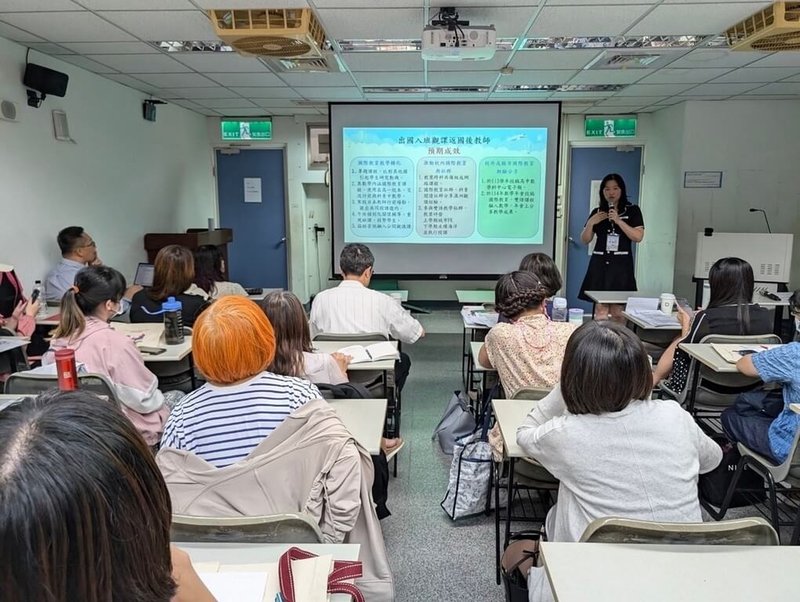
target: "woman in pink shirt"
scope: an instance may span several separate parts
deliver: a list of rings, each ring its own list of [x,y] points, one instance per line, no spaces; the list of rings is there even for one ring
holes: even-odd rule
[[[126,287],[125,277],[115,269],[104,266],[90,266],[79,271],[75,278],[75,285],[64,294],[61,304],[60,322],[48,351],[43,358],[43,364],[54,363],[54,352],[59,349],[70,348],[75,351],[76,362],[85,365],[87,372],[105,375],[114,385],[116,394],[124,412],[136,427],[150,446],[159,442],[169,410],[154,374],[148,370],[133,341],[127,336],[112,329],[108,322],[121,312],[121,300]]]

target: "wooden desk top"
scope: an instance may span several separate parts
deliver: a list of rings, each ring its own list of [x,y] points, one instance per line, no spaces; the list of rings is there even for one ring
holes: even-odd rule
[[[385,422],[387,403],[387,399],[336,399],[327,401],[334,408],[342,422],[356,441],[372,455],[380,454],[380,448]]]
[[[520,458],[527,457],[525,453],[517,443],[516,432],[519,427],[538,401],[521,399],[517,400],[510,400],[496,399],[492,401],[496,418],[503,436],[505,449],[505,453],[508,458]]]
[[[780,601],[794,599],[798,590],[796,569],[800,564],[800,547],[782,546],[744,546],[662,545],[541,542],[544,566],[558,602],[615,602],[624,601],[671,602],[687,600],[710,602],[728,602],[736,600]]]

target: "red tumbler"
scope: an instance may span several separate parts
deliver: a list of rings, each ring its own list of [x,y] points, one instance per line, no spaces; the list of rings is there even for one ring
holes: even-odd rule
[[[61,391],[70,391],[78,389],[78,381],[74,350],[70,349],[60,349],[55,351],[55,359],[58,381],[58,386]]]

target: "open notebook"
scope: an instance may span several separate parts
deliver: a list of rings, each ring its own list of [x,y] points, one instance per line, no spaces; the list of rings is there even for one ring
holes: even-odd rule
[[[351,364],[363,363],[389,359],[399,360],[399,353],[394,345],[387,341],[382,341],[368,346],[358,345],[349,346],[338,350],[338,352],[351,357]]]
[[[756,353],[772,348],[780,346],[776,344],[757,344],[753,345],[729,344],[711,343],[711,347],[726,361],[730,363],[735,363],[745,355]]]

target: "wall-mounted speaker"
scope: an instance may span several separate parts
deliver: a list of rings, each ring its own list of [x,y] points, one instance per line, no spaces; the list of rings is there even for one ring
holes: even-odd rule
[[[23,78],[23,83],[28,89],[28,105],[34,107],[39,107],[46,96],[51,95],[61,97],[65,96],[69,79],[68,75],[33,63],[27,63]]]
[[[12,101],[2,100],[0,103],[0,118],[9,121],[16,121],[17,113],[16,105]]]

